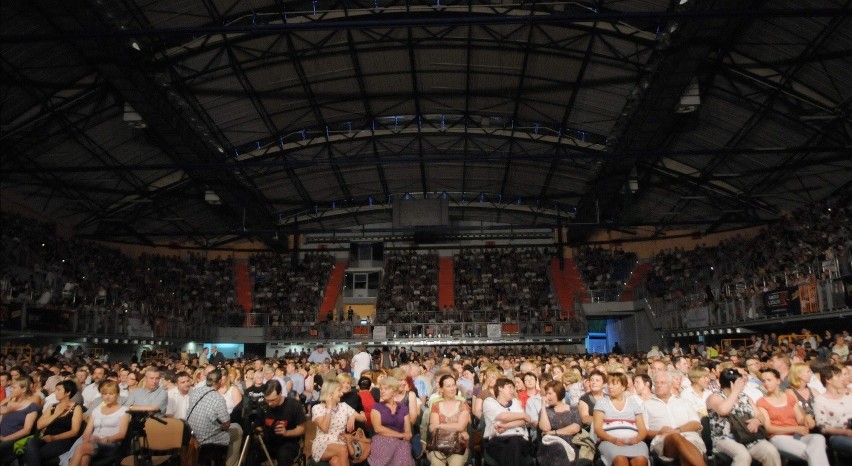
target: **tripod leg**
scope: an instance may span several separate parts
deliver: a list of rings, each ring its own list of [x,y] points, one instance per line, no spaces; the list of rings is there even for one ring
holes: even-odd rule
[[[237,464],[241,466],[244,464],[244,460],[245,460],[251,435],[248,435],[244,440],[240,455],[239,460]]]
[[[263,452],[268,462],[268,466],[275,466],[270,455],[263,440],[262,434],[254,433],[253,436]],[[289,466],[288,464],[284,466]]]

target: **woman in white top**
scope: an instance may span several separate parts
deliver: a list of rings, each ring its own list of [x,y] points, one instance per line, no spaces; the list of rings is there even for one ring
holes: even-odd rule
[[[320,395],[320,402],[312,407],[312,418],[317,428],[316,436],[312,445],[311,455],[314,461],[327,461],[334,466],[346,466],[350,464],[348,451],[346,446],[340,438],[344,432],[350,432],[354,429],[355,417],[355,410],[348,405],[339,401],[343,391],[337,381],[328,380],[324,382]]]
[[[118,405],[119,388],[117,383],[113,381],[105,381],[100,387],[100,392],[102,399],[102,403],[93,409],[82,437],[83,441],[75,451],[69,462],[69,466],[88,466],[95,456],[114,456],[118,454],[119,448],[127,432],[130,417],[126,412],[128,408]]]

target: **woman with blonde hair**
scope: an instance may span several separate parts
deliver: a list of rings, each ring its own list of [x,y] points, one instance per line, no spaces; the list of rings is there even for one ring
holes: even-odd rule
[[[317,434],[312,445],[311,455],[314,461],[327,461],[333,466],[346,466],[350,464],[347,446],[340,439],[341,435],[354,429],[355,411],[348,405],[340,402],[342,391],[339,383],[335,380],[324,381],[319,397],[319,402],[312,407],[312,418],[317,427]]]
[[[804,411],[806,416],[810,416],[811,420],[815,420],[813,404],[814,404],[815,395],[811,389],[807,386],[814,374],[808,364],[800,363],[796,363],[791,366],[788,377],[788,390],[791,391]]]
[[[101,383],[100,388],[102,403],[91,410],[88,423],[82,437],[82,441],[73,453],[69,462],[69,466],[88,466],[94,458],[106,457],[113,458],[117,457],[121,445],[127,433],[130,417],[127,413],[127,408],[118,404],[119,390],[118,384],[113,381],[106,381]]]
[[[412,429],[409,415],[408,404],[396,401],[400,390],[400,383],[395,377],[385,377],[380,384],[380,400],[375,404],[371,413],[371,422],[375,435],[372,439],[372,444],[369,462],[370,466],[413,466],[414,462],[411,452]]]
[[[580,399],[584,393],[583,378],[580,370],[576,367],[570,367],[563,373],[562,382],[565,388],[567,399],[571,407],[577,407]]]
[[[488,366],[484,371],[481,382],[481,391],[479,396],[474,398],[473,401],[472,413],[477,418],[481,418],[483,414],[483,403],[487,398],[496,396],[494,389],[496,382],[503,374],[499,368],[495,366]]]
[[[347,404],[355,411],[355,416],[356,426],[360,425],[361,428],[365,428],[367,420],[363,403],[357,392],[352,389],[352,376],[348,373],[341,373],[337,375],[336,380],[340,385],[341,389],[341,402]]]
[[[690,368],[687,375],[691,383],[690,387],[684,389],[681,393],[681,398],[688,402],[696,411],[699,417],[707,416],[708,414],[706,402],[712,393],[709,387],[710,377],[709,379],[710,370],[703,366],[698,365]]]
[[[227,410],[230,416],[231,423],[228,430],[230,438],[226,458],[226,465],[236,464],[239,459],[240,449],[240,445],[242,438],[243,430],[240,424],[242,420],[242,407],[243,395],[239,388],[234,384],[230,374],[221,377],[221,386],[217,391],[224,398]]]

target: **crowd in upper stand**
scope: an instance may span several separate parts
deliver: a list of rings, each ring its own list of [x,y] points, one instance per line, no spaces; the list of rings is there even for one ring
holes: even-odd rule
[[[100,327],[109,325],[116,316],[125,314],[153,323],[154,319],[178,319],[187,323],[215,323],[224,324],[230,320],[240,320],[243,312],[236,306],[233,282],[233,268],[230,260],[211,260],[191,252],[180,257],[144,254],[134,259],[113,248],[75,238],[67,239],[55,234],[49,226],[16,215],[2,214],[2,230],[3,258],[1,288],[3,301],[31,302],[41,306],[67,306],[106,309],[109,314],[95,324]]]
[[[284,324],[299,324],[314,321],[320,301],[324,292],[324,288],[334,264],[334,260],[329,253],[305,253],[301,263],[293,264],[292,256],[286,254],[266,253],[254,255],[250,258],[251,271],[254,278],[254,311],[269,314],[271,323],[278,322]]]
[[[797,211],[768,226],[752,239],[737,236],[723,241],[714,247],[701,246],[689,251],[679,248],[663,250],[654,257],[652,272],[647,276],[646,287],[652,296],[674,297],[697,293],[715,297],[747,297],[761,292],[802,283],[813,278],[821,279],[850,274],[850,257],[852,218],[852,207],[828,200]]]
[[[433,253],[419,254],[413,251],[386,253],[382,286],[379,292],[376,309],[376,322],[409,322],[414,321],[423,316],[434,318],[438,311],[438,255]]]
[[[519,311],[548,311],[555,302],[547,272],[550,255],[537,247],[523,249],[487,249],[463,250],[454,256],[455,306],[461,310],[494,310],[513,317]]]
[[[0,295],[4,301],[27,301],[47,306],[95,307],[109,311],[101,326],[122,315],[153,321],[157,317],[190,323],[238,324],[244,312],[236,302],[232,260],[211,260],[191,252],[176,256],[142,255],[134,259],[102,244],[57,235],[54,227],[12,214],[2,214],[0,225]],[[850,207],[832,199],[785,216],[751,239],[735,236],[712,247],[701,245],[692,250],[666,249],[655,255],[645,285],[650,296],[710,301],[723,297],[744,297],[809,280],[850,274]],[[470,321],[472,311],[496,311],[497,321],[520,319],[520,315],[546,320],[555,316],[558,308],[547,271],[550,253],[539,248],[517,249],[463,249],[454,256],[454,307],[438,309],[438,257],[435,253],[395,252],[386,253],[384,275],[377,302],[376,322],[402,322],[440,320]],[[333,263],[330,253],[307,253],[294,265],[290,255],[264,254],[251,257],[255,311],[270,315],[270,321],[286,325],[314,322]],[[635,254],[598,248],[581,248],[577,255],[578,267],[591,292],[617,289],[628,279],[636,259]],[[605,299],[615,299],[617,292]]]
[[[578,268],[587,288],[594,298],[605,301],[612,301],[616,300],[619,292],[623,289],[633,270],[638,260],[638,256],[632,252],[626,252],[619,248],[611,250],[600,247],[580,247],[576,259]]]

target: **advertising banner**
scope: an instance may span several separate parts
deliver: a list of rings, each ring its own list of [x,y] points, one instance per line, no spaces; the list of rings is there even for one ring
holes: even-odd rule
[[[801,314],[801,302],[798,285],[793,287],[783,288],[763,293],[763,303],[768,317],[793,314]]]

